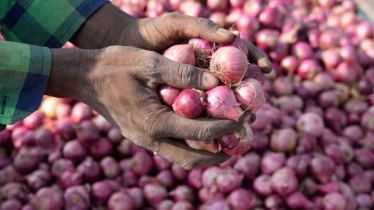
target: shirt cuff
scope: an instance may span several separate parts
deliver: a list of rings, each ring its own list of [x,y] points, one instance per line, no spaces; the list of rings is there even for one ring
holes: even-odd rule
[[[85,21],[99,8],[104,4],[110,2],[107,0],[77,0],[73,1],[69,0],[43,1],[18,0],[11,8],[3,20],[1,30],[6,40],[20,42],[34,45],[45,46],[51,48],[60,48],[69,40]]]
[[[49,48],[30,45],[6,41],[0,41],[0,69],[0,124],[5,124],[9,125],[26,117],[39,108],[43,97],[50,73],[52,56]]]

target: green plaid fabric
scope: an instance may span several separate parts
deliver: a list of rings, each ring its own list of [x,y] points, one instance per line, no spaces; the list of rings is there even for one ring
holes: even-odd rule
[[[51,67],[51,53],[49,48],[61,48],[73,35],[91,14],[104,4],[109,0],[0,0],[0,15],[1,33],[7,41],[0,41],[0,131],[4,129],[6,124],[11,124],[27,116],[39,108],[47,83]]]

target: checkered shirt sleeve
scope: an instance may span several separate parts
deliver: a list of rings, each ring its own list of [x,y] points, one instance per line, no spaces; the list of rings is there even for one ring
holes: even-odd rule
[[[51,68],[51,53],[49,48],[61,48],[73,35],[91,14],[104,4],[109,0],[0,0],[0,14],[1,34],[7,41],[0,40],[0,131],[4,129],[6,124],[11,124],[24,118],[36,110],[40,105],[48,80],[49,75]]]

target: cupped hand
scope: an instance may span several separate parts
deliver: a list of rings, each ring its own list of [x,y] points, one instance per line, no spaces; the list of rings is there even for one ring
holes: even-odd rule
[[[87,104],[103,116],[125,136],[136,144],[156,153],[171,162],[176,163],[187,169],[216,165],[226,160],[230,157],[222,152],[216,154],[204,151],[198,151],[189,147],[182,139],[193,139],[197,141],[208,141],[225,134],[231,133],[240,128],[251,117],[251,113],[244,113],[238,122],[224,119],[209,119],[205,118],[189,119],[178,115],[168,107],[161,104],[157,94],[157,86],[165,83],[182,89],[189,88],[194,88],[206,90],[218,85],[218,79],[211,74],[196,67],[172,61],[157,53],[132,47],[113,46],[99,50],[63,49],[52,49],[52,69],[46,93],[53,96],[62,97],[72,97]]]
[[[157,17],[139,19],[130,16],[116,7],[112,3],[107,3],[92,15],[80,28],[70,41],[80,48],[89,49],[97,49],[114,45],[131,46],[160,53],[171,46],[189,38],[195,37],[199,37],[214,43],[222,44],[227,43],[233,40],[234,34],[227,30],[221,28],[212,21],[208,19],[193,17],[176,12],[170,13]],[[272,66],[267,56],[260,50],[248,41],[243,39],[247,46],[249,53],[249,62],[258,64],[263,69],[264,73],[270,73]]]

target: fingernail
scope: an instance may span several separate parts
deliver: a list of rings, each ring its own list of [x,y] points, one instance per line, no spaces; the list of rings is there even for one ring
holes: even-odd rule
[[[258,65],[264,72],[265,73],[270,73],[272,70],[272,65],[270,61],[266,58],[262,58],[258,60]]]
[[[206,88],[209,89],[214,87],[217,86],[219,81],[218,78],[211,74],[212,73],[207,72],[203,72],[202,76],[202,80],[201,84]]]
[[[221,28],[219,30],[218,28],[217,34],[224,37],[229,37],[234,35],[229,31],[225,29]]]

